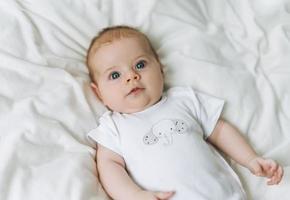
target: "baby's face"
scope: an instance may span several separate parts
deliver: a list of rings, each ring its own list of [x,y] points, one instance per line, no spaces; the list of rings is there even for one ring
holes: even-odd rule
[[[148,44],[137,38],[133,37],[131,38],[123,38],[101,46],[96,52],[92,59],[96,70],[96,85],[93,84],[92,87],[102,102],[113,111],[124,113],[132,113],[142,111],[160,100],[163,90],[163,74],[161,66],[150,50]]]

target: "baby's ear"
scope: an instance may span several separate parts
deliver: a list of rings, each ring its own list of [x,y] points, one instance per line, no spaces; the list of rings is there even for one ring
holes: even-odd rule
[[[99,100],[102,101],[101,95],[97,85],[96,84],[92,82],[90,85],[93,91]]]

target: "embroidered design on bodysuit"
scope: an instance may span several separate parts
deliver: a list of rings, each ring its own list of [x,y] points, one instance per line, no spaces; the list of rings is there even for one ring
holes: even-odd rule
[[[154,125],[153,126],[150,132],[146,134],[143,138],[143,142],[147,145],[152,145],[158,143],[156,142],[160,142],[165,145],[169,145],[172,144],[173,140],[173,135],[176,134],[178,135],[186,133],[187,127],[186,123],[182,120],[176,119],[165,119],[160,121]]]

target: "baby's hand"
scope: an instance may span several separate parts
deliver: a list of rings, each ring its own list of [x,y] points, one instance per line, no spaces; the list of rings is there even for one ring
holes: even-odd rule
[[[143,191],[139,191],[136,195],[136,199],[141,200],[169,200],[174,194],[174,192],[154,192],[142,190]]]
[[[271,159],[266,159],[261,157],[257,157],[249,161],[248,166],[249,169],[254,175],[259,176],[263,176],[268,178],[269,179],[267,183],[269,185],[279,184],[280,180],[281,181],[283,174],[283,168],[275,161]]]

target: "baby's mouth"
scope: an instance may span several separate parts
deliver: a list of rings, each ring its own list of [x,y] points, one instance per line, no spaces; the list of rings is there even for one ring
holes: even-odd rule
[[[143,91],[145,88],[136,87],[132,89],[127,95],[127,96],[132,95],[136,95]]]

